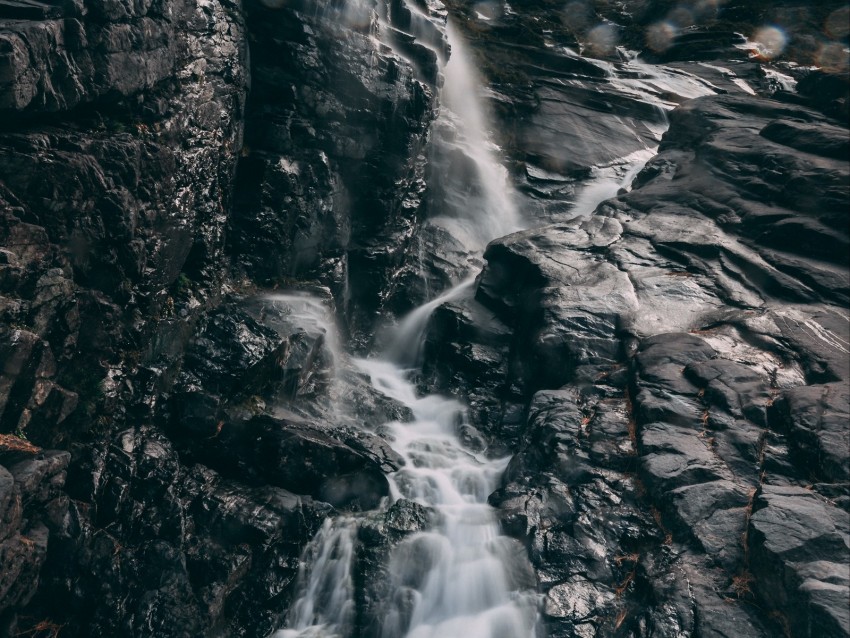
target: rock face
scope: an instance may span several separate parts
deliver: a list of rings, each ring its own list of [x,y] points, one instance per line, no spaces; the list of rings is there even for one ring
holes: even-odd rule
[[[0,631],[9,635],[14,628],[14,616],[8,610],[26,605],[34,596],[39,585],[40,571],[47,557],[49,537],[67,529],[68,497],[62,490],[65,480],[69,457],[67,452],[44,452],[31,444],[9,435],[0,435],[0,525],[0,558],[3,568],[0,578],[0,606],[5,611],[0,618]]]
[[[374,425],[410,419],[410,411],[376,391],[345,354],[382,341],[377,317],[400,314],[480,268],[476,281],[435,309],[428,325],[420,387],[463,398],[471,410],[461,438],[476,453],[513,456],[491,500],[506,531],[527,549],[541,595],[541,626],[552,638],[618,636],[850,636],[850,355],[846,10],[840,3],[674,3],[665,1],[484,3],[380,0],[184,0],[55,2],[0,0],[0,636],[267,636],[280,626],[293,597],[304,549],[327,519],[357,512],[354,636],[379,636],[388,613],[403,627],[413,590],[388,591],[393,547],[434,524],[434,512],[408,500],[380,509],[401,460]],[[526,230],[492,241],[481,259],[456,237],[426,223],[454,190],[480,188],[462,153],[436,159],[430,145],[458,132],[437,122],[448,14],[468,40],[481,75]],[[784,24],[788,49],[770,63],[759,28]],[[442,186],[433,184],[440,160],[455,170]]]
[[[672,111],[660,148],[630,186],[587,214],[492,241],[485,254],[486,264],[470,292],[439,307],[430,321],[423,385],[450,389],[470,402],[473,420],[497,451],[513,439],[517,452],[491,502],[502,510],[504,528],[525,542],[545,597],[542,614],[549,636],[628,635],[848,636],[847,535],[848,390],[847,263],[848,166],[845,151],[847,128],[793,95],[752,96],[731,88],[686,102]],[[514,137],[527,174],[550,186],[525,192],[551,211],[571,196],[569,167],[537,164],[534,143]],[[667,56],[683,74],[723,55],[725,68],[731,40],[695,37]],[[525,16],[512,14],[487,23],[481,51],[501,50],[488,33],[512,32]],[[503,96],[516,89],[516,79],[497,74]],[[532,94],[542,95],[531,78]]]
[[[257,2],[248,7],[248,25],[252,39],[252,89],[246,112],[246,136],[235,187],[235,204],[230,223],[232,252],[251,277],[265,284],[288,277],[321,280],[349,310],[367,321],[410,241],[424,189],[425,143],[436,104],[435,53],[412,38],[405,40],[397,28],[409,27],[409,17],[398,2],[377,12],[370,3],[336,6],[329,2],[283,4]],[[424,39],[441,41],[443,36],[431,22],[423,21],[431,30]]]
[[[365,432],[337,428],[328,407],[333,361],[325,335],[281,319],[287,307],[265,307],[256,288],[315,278],[333,289],[341,315],[353,299],[367,321],[388,272],[411,238],[424,169],[422,150],[435,109],[437,82],[427,50],[410,38],[404,56],[394,53],[392,22],[405,19],[399,10],[368,2],[352,13],[334,5],[167,1],[150,3],[0,3],[0,354],[0,416],[2,500],[0,619],[3,635],[39,634],[61,626],[63,635],[266,635],[281,624],[302,549],[333,508],[372,508],[388,490],[386,477],[399,463],[384,442]],[[347,392],[360,400],[358,418],[397,408],[368,394],[360,384]],[[281,401],[294,401],[289,414],[271,414]],[[442,38],[436,21],[432,40]]]
[[[848,166],[826,150],[775,137],[780,118],[819,123],[807,130],[829,131],[832,125],[815,111],[778,102],[728,96],[696,99],[675,110],[659,153],[637,177],[633,191],[603,204],[591,218],[520,233],[491,243],[472,300],[446,307],[433,320],[431,368],[461,370],[461,388],[491,389],[489,415],[502,413],[501,440],[519,431],[519,448],[493,501],[505,511],[505,527],[527,541],[547,597],[544,612],[553,635],[615,634],[622,627],[653,627],[665,633],[771,635],[787,626],[790,635],[847,635],[846,559],[848,555],[846,465],[848,458],[847,400],[846,229],[837,220],[846,215]],[[477,372],[493,356],[508,358],[501,374]],[[458,326],[466,324],[463,335],[482,344],[457,350]],[[514,411],[529,400],[525,425],[517,426]],[[755,614],[750,599],[774,614]]]

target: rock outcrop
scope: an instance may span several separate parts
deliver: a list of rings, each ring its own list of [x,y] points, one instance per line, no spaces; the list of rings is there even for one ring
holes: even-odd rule
[[[0,434],[3,438],[3,573],[0,606],[4,634],[45,632],[62,625],[63,635],[265,635],[280,625],[302,549],[335,506],[372,508],[388,490],[386,476],[399,462],[381,440],[327,421],[332,358],[323,335],[285,320],[286,308],[264,308],[258,288],[314,278],[332,287],[343,319],[350,298],[367,325],[381,287],[411,236],[424,169],[422,150],[435,109],[437,78],[429,65],[430,51],[410,39],[402,57],[389,45],[403,36],[390,25],[405,16],[376,3],[351,12],[336,5],[166,1],[150,3],[3,3],[0,7],[0,114],[0,361]],[[359,413],[398,409],[355,385]],[[270,414],[282,397],[301,402],[293,414]]]
[[[470,291],[436,309],[429,326],[423,386],[447,389],[469,401],[472,419],[497,454],[511,440],[516,453],[491,503],[502,510],[504,529],[525,542],[544,594],[543,617],[550,636],[625,635],[847,636],[847,561],[849,556],[846,465],[850,456],[846,411],[848,402],[848,198],[847,130],[833,107],[770,87],[763,68],[733,51],[736,41],[697,31],[662,56],[668,65],[653,72],[657,84],[665,68],[698,79],[718,95],[684,101],[672,111],[658,154],[614,197],[589,214],[570,204],[582,195],[572,167],[545,159],[534,141],[515,134],[508,139],[527,179],[526,194],[552,223],[493,241],[485,252],[486,265]],[[512,126],[545,111],[540,76],[560,63],[558,91],[582,96],[585,82],[607,95],[617,92],[618,75],[595,73],[553,47],[528,71],[526,61],[536,50],[504,56],[497,36],[513,33],[535,12],[494,15],[479,28],[479,48],[510,66],[493,71],[502,115]],[[558,127],[562,135],[607,139],[589,126]],[[673,83],[662,101],[678,103],[689,86]],[[554,26],[544,37],[556,44],[576,36]],[[613,103],[589,106],[599,127]],[[513,110],[519,92],[530,97],[524,119]],[[562,154],[583,146],[574,141],[558,146]],[[574,153],[593,166],[593,154]],[[619,74],[617,60],[606,67]]]
[[[614,635],[621,631],[687,635],[846,635],[848,527],[846,467],[847,461],[848,324],[846,320],[848,165],[832,144],[815,141],[823,133],[840,146],[847,134],[814,110],[769,99],[732,96],[693,99],[674,110],[658,155],[637,176],[632,190],[602,204],[592,216],[519,233],[491,243],[471,298],[446,305],[432,318],[428,366],[434,383],[444,386],[449,369],[461,394],[468,392],[472,405],[489,404],[482,422],[500,443],[516,435],[519,447],[492,502],[504,511],[505,528],[526,542],[546,595],[543,614],[553,636]],[[508,362],[497,369],[488,363],[504,359]]]

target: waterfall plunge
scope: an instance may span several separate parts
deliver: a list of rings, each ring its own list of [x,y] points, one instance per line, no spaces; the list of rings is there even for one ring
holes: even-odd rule
[[[402,609],[386,600],[381,638],[533,638],[537,615],[537,595],[520,574],[528,574],[525,554],[513,540],[501,535],[495,512],[486,501],[495,489],[509,459],[490,459],[466,449],[457,436],[458,428],[465,420],[465,407],[457,401],[437,395],[418,397],[414,386],[408,378],[409,367],[418,363],[427,322],[433,310],[471,285],[471,278],[413,311],[399,326],[386,356],[356,361],[377,390],[409,407],[414,415],[412,423],[387,423],[393,447],[407,462],[405,467],[390,478],[393,498],[407,498],[436,509],[439,522],[433,530],[412,535],[393,549],[388,568],[393,590],[409,592],[413,604]],[[429,222],[442,226],[469,252],[479,254],[490,240],[521,228],[507,171],[497,160],[497,148],[488,137],[486,112],[477,95],[479,83],[463,43],[450,23],[448,33],[452,54],[444,69],[445,82],[432,159],[432,175],[440,184],[441,209]],[[349,584],[351,571],[352,518],[328,522],[304,555],[309,564],[301,576],[302,593],[289,612],[289,628],[276,633],[277,638],[347,637],[350,633],[349,619],[354,597]]]
[[[520,230],[522,226],[508,172],[498,160],[496,146],[489,137],[487,110],[477,93],[481,84],[463,41],[450,21],[447,26],[447,34],[451,49],[451,55],[444,69],[445,81],[441,95],[442,102],[438,119],[435,125],[435,139],[432,154],[432,173],[438,193],[434,199],[439,208],[431,222],[444,228],[469,251],[479,252],[493,239]]]

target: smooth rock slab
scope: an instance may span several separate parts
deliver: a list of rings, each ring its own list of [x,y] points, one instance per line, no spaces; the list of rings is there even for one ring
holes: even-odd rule
[[[800,488],[765,485],[756,498],[748,532],[751,568],[757,592],[771,607],[785,616],[794,635],[806,638],[824,637],[835,638],[846,636],[850,630],[850,590],[847,566],[850,561],[850,514],[830,505],[811,491]]]
[[[846,382],[799,387],[787,390],[776,404],[775,425],[787,433],[790,443],[815,475],[822,477],[828,481],[843,482],[850,480],[850,396],[850,390]]]

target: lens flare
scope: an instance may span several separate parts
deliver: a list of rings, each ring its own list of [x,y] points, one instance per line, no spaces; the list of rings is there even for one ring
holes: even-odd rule
[[[827,35],[834,39],[841,39],[850,35],[850,6],[844,6],[832,12],[828,17],[825,22],[824,28]]]
[[[646,41],[649,48],[660,54],[670,48],[678,32],[677,28],[668,22],[660,22],[650,26],[647,30],[646,37]]]
[[[587,35],[587,44],[593,53],[599,55],[606,55],[614,52],[617,45],[618,39],[617,33],[614,26],[607,24],[600,24],[589,31]]]
[[[752,41],[755,46],[755,53],[757,58],[768,60],[775,58],[783,52],[787,44],[788,38],[784,31],[780,28],[776,26],[766,26],[757,30],[752,39]]]
[[[850,67],[850,51],[842,44],[833,42],[823,44],[820,49],[817,56],[817,64],[825,71],[831,73],[846,73]]]

